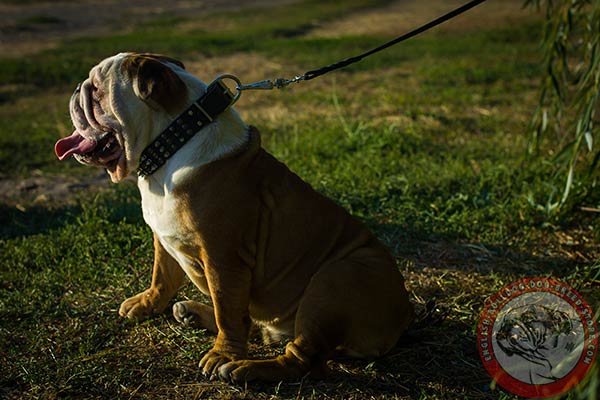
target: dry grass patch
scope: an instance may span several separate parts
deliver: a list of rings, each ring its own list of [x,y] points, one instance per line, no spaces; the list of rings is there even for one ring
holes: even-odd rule
[[[366,35],[385,36],[394,37],[419,26],[466,3],[461,0],[436,0],[428,1],[425,7],[423,2],[418,0],[397,0],[386,6],[353,14],[314,29],[306,36],[318,38],[334,38],[351,35],[355,36]],[[487,29],[522,23],[531,19],[532,9],[523,9],[523,0],[503,0],[501,1],[489,1],[480,5],[436,29],[439,32],[476,32],[483,28]]]

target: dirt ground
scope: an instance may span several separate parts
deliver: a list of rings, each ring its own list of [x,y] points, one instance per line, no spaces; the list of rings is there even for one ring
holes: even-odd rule
[[[5,57],[20,57],[54,46],[59,40],[81,36],[102,34],[114,31],[126,31],[127,27],[165,15],[174,16],[202,16],[214,11],[233,10],[254,7],[266,7],[291,3],[298,0],[205,0],[201,1],[175,0],[167,2],[159,0],[102,1],[94,0],[64,1],[21,1],[9,0],[0,2],[0,53]]]

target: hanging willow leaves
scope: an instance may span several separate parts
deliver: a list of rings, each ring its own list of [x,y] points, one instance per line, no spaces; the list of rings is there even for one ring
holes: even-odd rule
[[[598,141],[599,130],[597,117],[600,102],[600,0],[526,0],[525,5],[540,9],[545,8],[546,16],[543,38],[544,61],[546,74],[543,79],[537,108],[531,121],[532,135],[529,148],[531,153],[538,153],[543,142],[547,142],[557,156],[552,161],[564,183],[559,205],[563,204],[567,200],[575,182],[592,184],[591,179],[595,179],[600,153],[594,146]],[[578,174],[577,163],[586,163],[590,169],[588,174]]]

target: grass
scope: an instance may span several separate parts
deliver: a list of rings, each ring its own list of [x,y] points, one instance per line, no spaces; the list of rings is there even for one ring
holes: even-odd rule
[[[426,327],[388,356],[371,362],[344,360],[334,363],[328,380],[241,387],[205,381],[196,367],[202,353],[210,348],[213,338],[203,332],[182,328],[167,314],[137,325],[120,319],[116,312],[122,300],[148,287],[152,260],[151,232],[142,221],[137,189],[130,183],[97,190],[90,188],[51,202],[0,196],[0,398],[200,398],[221,399],[424,398],[513,398],[498,388],[493,389],[477,355],[475,329],[485,299],[504,285],[523,276],[553,276],[576,286],[595,310],[600,310],[598,224],[596,214],[579,210],[581,205],[596,207],[600,202],[597,192],[582,192],[567,205],[559,217],[549,217],[545,209],[550,171],[540,160],[525,158],[528,121],[535,104],[541,57],[537,47],[541,23],[533,15],[527,24],[470,31],[453,30],[429,33],[344,71],[274,93],[245,93],[237,108],[248,122],[261,128],[264,146],[320,191],[337,201],[366,223],[394,251],[419,311],[430,300],[450,313],[440,325]],[[103,57],[120,50],[151,50],[179,57],[200,76],[225,59],[229,62],[218,67],[263,79],[267,73],[288,76],[353,54],[388,39],[376,36],[314,37],[306,34],[315,26],[386,6],[387,2],[355,0],[340,5],[333,2],[310,2],[310,7],[293,5],[254,12],[234,12],[211,15],[211,27],[194,18],[162,19],[107,36],[70,40],[25,59],[0,59],[0,178],[8,181],[73,176],[84,181],[97,172],[71,162],[59,163],[51,152],[54,140],[71,132],[66,104],[71,88]],[[572,399],[592,398],[600,380],[593,374],[590,381],[568,396]],[[282,346],[266,347],[252,340],[251,355],[261,358],[282,351]],[[198,298],[197,290],[187,284],[177,299]],[[258,60],[258,71],[248,69],[248,60]]]

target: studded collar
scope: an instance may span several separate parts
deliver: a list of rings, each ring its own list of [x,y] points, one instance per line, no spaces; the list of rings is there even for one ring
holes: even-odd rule
[[[235,96],[221,80],[217,80],[209,85],[205,93],[180,115],[152,142],[142,152],[137,173],[141,177],[149,176],[165,164],[168,159],[175,153],[201,129],[212,122],[216,117],[227,109],[234,101]]]

